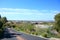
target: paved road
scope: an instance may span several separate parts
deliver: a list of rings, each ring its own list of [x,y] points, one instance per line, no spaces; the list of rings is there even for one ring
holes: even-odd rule
[[[43,39],[44,38],[36,37],[36,36],[28,35],[28,34],[21,33],[14,30],[14,29],[7,28],[5,29],[5,34],[4,37],[7,37],[3,39],[0,40],[17,40],[16,35],[18,35],[19,37],[24,38],[25,40],[47,40],[47,39]],[[7,32],[7,33],[6,33]],[[7,35],[6,35],[7,34]]]
[[[12,31],[8,29],[10,28],[5,28],[3,36],[0,40],[17,40],[15,34],[14,36],[12,32],[10,32]]]

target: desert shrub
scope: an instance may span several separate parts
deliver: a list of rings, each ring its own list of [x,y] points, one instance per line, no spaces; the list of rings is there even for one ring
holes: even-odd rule
[[[42,36],[46,38],[48,37],[47,33],[42,33]]]

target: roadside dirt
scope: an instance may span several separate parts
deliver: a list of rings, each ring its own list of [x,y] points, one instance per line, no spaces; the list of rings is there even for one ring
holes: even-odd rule
[[[26,39],[21,37],[17,35],[17,37],[16,35],[17,40],[26,40]]]

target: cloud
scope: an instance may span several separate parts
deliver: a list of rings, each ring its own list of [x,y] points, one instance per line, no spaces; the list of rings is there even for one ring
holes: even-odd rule
[[[3,14],[1,13],[6,14],[17,14],[30,15],[36,15],[34,14],[39,15],[45,15],[46,13],[46,15],[58,13],[60,11],[56,10],[37,10],[27,9],[23,9],[11,8],[0,8],[0,14]]]
[[[14,20],[16,18],[17,19],[18,18],[19,20],[18,15],[21,19],[37,19],[35,20],[40,19],[53,19],[54,15],[55,15],[60,12],[60,11],[56,10],[37,10],[27,9],[23,9],[11,8],[0,8],[0,14],[4,16],[7,16],[8,18],[11,17],[9,18],[13,17],[14,17]],[[10,15],[11,15],[11,16],[10,17]],[[15,17],[15,16],[16,16],[17,17]],[[26,18],[24,18],[24,17],[25,17]],[[13,19],[13,18],[12,18],[12,19]]]

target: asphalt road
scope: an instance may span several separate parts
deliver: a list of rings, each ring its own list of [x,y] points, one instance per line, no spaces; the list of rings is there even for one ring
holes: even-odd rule
[[[4,33],[2,38],[0,38],[0,40],[17,40],[15,35],[13,35],[13,34],[9,28],[5,28]]]
[[[24,39],[29,40],[48,40],[46,39],[45,39],[38,37],[26,34],[19,32],[18,32],[11,28],[6,28],[4,32],[4,37],[1,39],[0,40],[17,40],[16,35],[17,35],[24,38]]]

